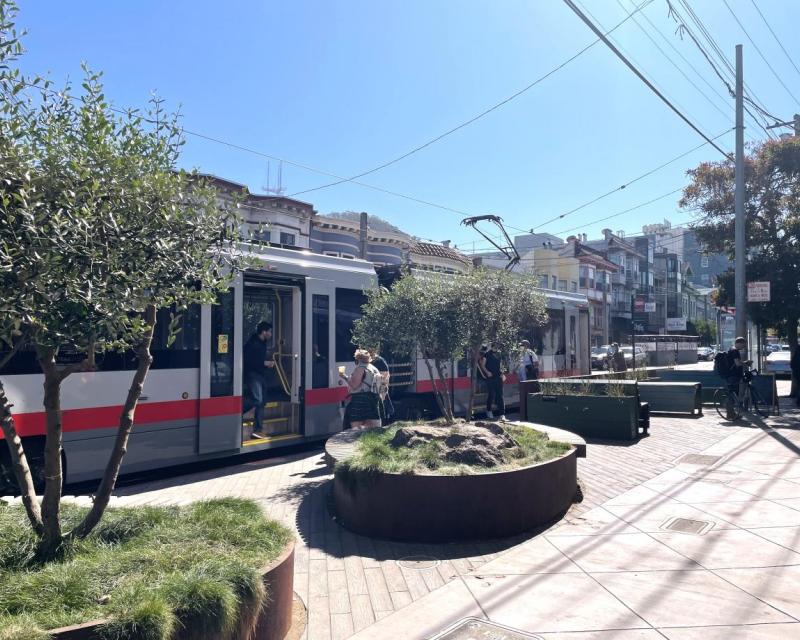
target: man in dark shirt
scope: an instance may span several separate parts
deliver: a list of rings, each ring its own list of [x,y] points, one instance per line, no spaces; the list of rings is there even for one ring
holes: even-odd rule
[[[243,361],[244,379],[249,389],[254,411],[254,419],[253,434],[257,437],[263,437],[261,433],[264,405],[266,398],[267,380],[266,373],[275,366],[275,361],[267,357],[267,345],[272,335],[272,325],[268,322],[262,321],[257,326],[256,331],[245,344],[243,351]],[[249,406],[245,411],[249,410]]]
[[[741,383],[744,377],[745,366],[750,365],[752,361],[746,360],[747,344],[745,337],[736,337],[734,345],[726,354],[728,365],[726,380],[729,392],[735,393],[736,397],[740,397],[741,391]],[[733,407],[728,407],[728,417],[733,417]]]
[[[502,372],[501,361],[497,352],[495,350],[496,346],[493,342],[485,352],[479,364],[483,376],[486,380],[488,390],[487,399],[487,418],[494,419],[493,406],[496,406],[499,420],[505,420],[505,406],[503,394],[503,382],[505,377]]]

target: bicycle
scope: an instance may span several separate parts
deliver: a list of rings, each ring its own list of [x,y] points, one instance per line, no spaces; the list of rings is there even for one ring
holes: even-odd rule
[[[764,399],[752,383],[753,378],[759,375],[758,370],[745,370],[743,380],[744,391],[743,397],[739,398],[740,394],[725,387],[717,389],[714,395],[714,406],[717,412],[723,419],[731,421],[740,419],[744,413],[754,412],[762,417],[768,417],[770,413],[769,405]]]

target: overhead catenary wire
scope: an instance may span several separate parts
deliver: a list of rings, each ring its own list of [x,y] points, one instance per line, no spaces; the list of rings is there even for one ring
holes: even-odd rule
[[[772,35],[791,64],[800,76],[800,69],[788,52],[768,21],[762,12],[755,0],[751,0],[751,2]]]
[[[623,190],[641,180],[653,174],[675,162],[706,146],[709,142],[704,142],[682,153],[611,190],[559,215],[552,218],[530,229],[531,233],[551,223],[564,218],[593,204],[613,194]],[[729,128],[711,139],[716,140],[729,133],[734,128]],[[525,230],[509,226],[511,228],[520,231],[527,231]]]
[[[565,67],[602,40],[598,38],[526,86],[476,115],[427,141],[407,151],[396,157],[377,166],[361,172],[351,177],[342,179],[297,192],[291,195],[295,196],[312,192],[350,182],[393,165],[429,147],[456,132],[470,125],[519,97]],[[653,2],[653,0],[645,0],[632,12],[605,33],[608,35],[615,31],[626,22],[635,14]]]
[[[694,10],[688,0],[678,0],[711,49],[712,55],[716,56],[728,74],[728,78],[723,77],[717,69],[705,47],[701,44],[687,23],[687,21],[680,12],[673,4],[671,0],[667,0],[668,14],[679,23],[679,33],[687,32],[695,44],[726,86],[730,95],[735,98],[735,92],[730,83],[735,82],[736,72],[733,65],[714,38],[704,22]],[[766,113],[763,103],[745,80],[744,84],[745,92],[751,95],[750,103],[757,107],[758,112]],[[754,115],[745,108],[749,114]]]
[[[736,14],[730,6],[727,0],[722,0],[728,10],[735,20],[758,54],[778,81],[779,83],[799,107],[800,105],[800,101],[791,91],[783,80],[770,63],[762,52]]]
[[[644,76],[609,40],[596,26],[575,4],[572,0],[563,0],[567,5],[606,45],[649,89],[654,93],[677,115],[699,135],[709,143],[725,157],[730,157],[729,153],[725,151],[720,147],[691,121]]]

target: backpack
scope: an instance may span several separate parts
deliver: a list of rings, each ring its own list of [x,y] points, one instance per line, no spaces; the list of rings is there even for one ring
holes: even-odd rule
[[[715,355],[713,369],[716,374],[721,377],[726,378],[729,376],[732,368],[729,356],[727,352],[720,352]]]
[[[370,365],[358,365],[364,368],[364,375],[361,384],[361,390],[370,393],[379,394],[381,384],[383,383],[383,377],[377,369],[373,365],[369,364]]]

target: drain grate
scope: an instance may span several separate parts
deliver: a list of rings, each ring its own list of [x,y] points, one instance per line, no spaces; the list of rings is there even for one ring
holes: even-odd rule
[[[688,464],[704,466],[710,466],[718,462],[722,459],[722,456],[718,456],[698,454],[686,454],[677,460],[677,464]]]
[[[543,640],[541,636],[529,634],[525,632],[487,621],[475,618],[465,618],[435,637],[431,640]]]
[[[433,569],[441,564],[440,560],[432,556],[418,555],[414,556],[409,556],[401,558],[396,561],[397,565],[403,568],[415,570],[420,570]]]
[[[674,517],[669,519],[660,525],[660,528],[665,530],[670,531],[694,535],[702,535],[709,531],[714,526],[713,522],[678,517]]]

